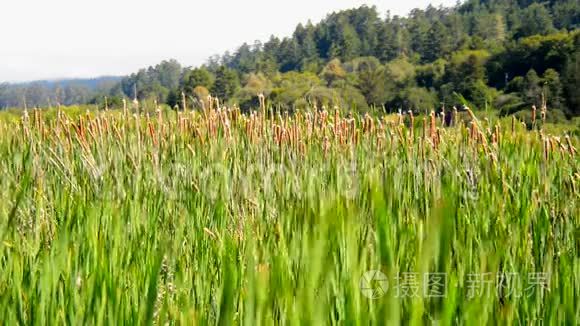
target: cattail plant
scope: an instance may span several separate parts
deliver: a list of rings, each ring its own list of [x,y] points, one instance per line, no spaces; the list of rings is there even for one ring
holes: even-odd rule
[[[29,126],[29,117],[28,110],[25,108],[24,108],[22,117],[21,118],[21,124],[26,137],[27,139],[30,135]]]
[[[400,109],[397,114],[397,117],[398,125],[403,125],[403,117],[402,112]]]
[[[126,99],[124,98],[122,99],[123,107],[123,116],[126,120],[128,116],[128,111]]]
[[[187,112],[188,111],[186,101],[186,97],[184,92],[183,91],[181,92],[181,96],[182,108],[183,112]]]
[[[435,112],[432,110],[430,114],[430,125],[429,132],[430,138],[433,140],[435,138],[436,126],[436,121]]]
[[[545,124],[546,120],[547,110],[546,106],[543,105],[541,111],[541,116],[542,124]]]
[[[0,226],[1,284],[6,284],[0,312],[6,324],[33,323],[36,319],[55,325],[63,318],[78,325],[105,316],[112,321],[138,321],[145,324],[231,322],[253,323],[263,320],[295,324],[307,320],[317,324],[346,323],[353,318],[361,324],[380,324],[391,304],[396,310],[400,303],[385,297],[378,310],[369,306],[359,285],[362,273],[389,260],[396,265],[428,270],[432,261],[458,285],[468,282],[467,272],[481,274],[502,269],[502,261],[521,272],[552,272],[547,281],[558,288],[535,290],[529,298],[478,298],[466,301],[455,295],[433,298],[421,297],[400,309],[394,323],[431,316],[473,324],[485,319],[493,324],[512,324],[517,319],[532,320],[540,315],[559,325],[576,318],[572,295],[560,288],[575,288],[567,272],[575,270],[576,246],[575,238],[579,176],[575,134],[554,137],[552,125],[532,131],[516,126],[517,121],[505,119],[480,119],[467,107],[471,120],[462,122],[455,109],[439,116],[428,110],[415,138],[415,117],[412,111],[378,115],[373,112],[344,114],[339,107],[282,112],[267,111],[265,99],[259,95],[260,107],[246,112],[210,96],[202,102],[202,112],[179,105],[166,114],[155,100],[155,114],[130,110],[78,112],[59,107],[53,120],[50,110],[27,110],[13,120],[1,120],[11,112],[0,112],[0,182]],[[541,311],[555,301],[563,308],[561,314]],[[505,313],[506,301],[517,314]],[[454,308],[441,316],[440,306]],[[347,261],[348,267],[328,268]],[[214,307],[206,318],[207,307]],[[215,172],[214,165],[225,167]],[[347,301],[349,314],[343,312]]]
[[[575,147],[574,147],[572,143],[569,135],[566,135],[565,137],[567,145],[569,150],[570,156],[574,156],[575,155],[577,151]]]
[[[477,118],[473,112],[470,108],[466,106],[465,109],[468,113],[470,117],[470,118],[473,122],[477,122],[478,121]]]
[[[151,138],[154,145],[157,146],[158,144],[158,143],[155,130],[154,131],[154,127],[149,118],[149,115],[147,115],[147,125],[149,133],[150,138]]]
[[[501,128],[499,124],[500,123],[496,123],[494,130],[494,143],[497,144],[501,143]]]
[[[409,124],[408,137],[408,141],[411,146],[410,147],[412,150],[414,141],[415,136],[414,131],[414,116],[412,111],[410,110],[408,111],[409,119]]]
[[[550,145],[548,137],[546,137],[542,136],[543,152],[544,155],[543,156],[545,161],[548,161],[549,157]]]

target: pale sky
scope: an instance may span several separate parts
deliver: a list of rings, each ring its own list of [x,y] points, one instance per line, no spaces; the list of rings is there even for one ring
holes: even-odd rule
[[[244,42],[252,44],[254,40],[267,41],[272,34],[279,37],[290,36],[298,23],[310,20],[315,24],[332,11],[357,7],[364,4],[376,6],[383,17],[388,9],[393,14],[405,15],[413,8],[426,8],[430,2],[434,6],[454,6],[456,0],[298,0],[275,1],[261,0],[230,1],[220,0],[159,0],[0,0],[0,31],[0,81],[24,81],[42,79],[93,77],[105,75],[126,75],[165,59],[175,58],[185,66],[196,66],[205,62],[211,55],[222,54],[227,50],[233,51]]]

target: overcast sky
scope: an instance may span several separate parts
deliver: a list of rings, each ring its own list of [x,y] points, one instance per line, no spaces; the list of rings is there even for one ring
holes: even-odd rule
[[[104,75],[124,75],[166,59],[175,58],[186,66],[203,64],[210,55],[231,51],[244,42],[251,43],[255,40],[267,41],[271,34],[281,37],[290,35],[298,23],[310,20],[318,22],[332,11],[356,7],[364,4],[377,6],[382,16],[389,10],[394,14],[405,15],[413,8],[425,8],[428,4],[452,6],[457,0],[366,0],[247,0],[243,1],[207,0],[196,1],[187,0],[2,0],[0,22],[0,81],[23,81],[41,79],[92,77]]]

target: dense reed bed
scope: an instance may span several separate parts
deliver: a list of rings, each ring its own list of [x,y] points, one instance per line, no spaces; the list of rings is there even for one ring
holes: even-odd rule
[[[472,112],[422,116],[394,115],[385,117],[349,115],[333,109],[280,114],[268,109],[262,97],[260,109],[249,114],[223,107],[213,98],[199,111],[137,113],[130,110],[92,112],[72,118],[59,109],[56,114],[35,110],[24,114],[21,121],[0,123],[0,318],[3,324],[251,324],[394,324],[575,324],[580,318],[580,263],[578,242],[580,181],[577,138],[546,134],[541,127],[545,112],[535,115],[531,132],[520,121],[502,122],[479,119]]]

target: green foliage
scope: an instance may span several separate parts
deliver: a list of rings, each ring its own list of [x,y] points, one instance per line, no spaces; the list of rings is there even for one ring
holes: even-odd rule
[[[490,57],[490,53],[484,50],[465,50],[455,54],[450,60],[450,64],[446,69],[445,81],[447,82],[445,90],[447,98],[450,93],[457,93],[462,95],[477,107],[481,109],[485,107],[487,103],[493,100],[493,90],[487,86],[486,82],[487,78],[485,65]]]
[[[150,67],[146,69],[141,69],[140,71],[125,78],[121,82],[121,86],[124,96],[131,98],[136,98],[142,100],[149,98],[155,98],[160,102],[166,102],[170,93],[178,88],[180,84],[182,69],[180,64],[175,60],[164,61],[154,67]]]
[[[371,103],[371,105],[380,106],[379,101],[378,103],[368,102],[365,97],[358,88],[345,82],[339,85],[335,85],[335,89],[338,95],[338,106],[353,112],[364,112],[368,111],[369,103]]]
[[[486,14],[477,15],[474,20],[474,35],[480,37],[485,40],[489,42],[500,42],[504,41],[506,37],[507,29],[504,16],[500,13],[492,13]]]
[[[397,87],[403,88],[414,84],[416,75],[416,67],[405,57],[401,57],[390,62],[386,64],[386,72],[389,80],[395,83]]]
[[[337,59],[333,59],[325,66],[321,73],[321,77],[325,80],[328,86],[330,86],[334,83],[343,79],[346,77],[346,72],[342,66],[341,62]]]
[[[580,3],[576,0],[561,0],[557,1],[553,1],[554,4],[552,10],[553,10],[554,24],[557,29],[565,29],[576,28],[580,27]]]
[[[500,95],[495,99],[493,103],[493,107],[500,109],[500,113],[502,116],[512,114],[522,110],[529,110],[528,104],[524,102],[524,100],[515,93],[504,94]]]
[[[546,35],[555,31],[552,18],[549,10],[542,3],[534,3],[521,11],[520,18],[520,26],[516,33],[517,36],[522,37],[537,35]]]
[[[521,91],[524,96],[525,100],[532,105],[541,106],[542,94],[541,80],[535,70],[530,70],[526,75],[524,79],[523,88]]]
[[[237,100],[241,108],[245,110],[255,109],[259,107],[258,95],[261,94],[265,96],[269,96],[272,90],[272,84],[264,75],[260,73],[256,74],[250,73],[246,78],[244,87],[240,89],[236,95]]]
[[[386,102],[388,94],[386,87],[387,83],[386,78],[387,78],[385,69],[381,64],[379,60],[373,57],[366,57],[355,60],[352,64],[353,66],[353,73],[355,73],[357,78],[356,85],[360,92],[364,96],[366,103],[371,105],[380,106]]]
[[[184,71],[181,83],[182,87],[186,94],[192,95],[195,88],[199,86],[205,87],[207,89],[211,89],[213,85],[214,81],[214,76],[206,68],[202,67],[201,68],[189,69]]]
[[[237,91],[240,86],[239,78],[235,70],[230,69],[225,66],[220,66],[215,74],[215,81],[211,89],[213,95],[224,101],[230,100]]]
[[[437,94],[424,88],[416,87],[411,87],[405,89],[398,94],[394,100],[390,104],[391,109],[412,110],[419,110],[422,112],[429,110],[433,110],[438,109],[439,105]]]
[[[275,107],[279,107],[285,110],[293,110],[296,104],[300,104],[300,106],[304,106],[307,102],[305,96],[314,87],[321,85],[321,81],[319,77],[311,73],[287,72],[289,73],[280,74],[275,77],[273,81],[274,85],[271,95],[270,95],[272,103]]]
[[[428,88],[439,88],[445,76],[448,63],[442,59],[438,60],[429,64],[417,67],[417,73],[416,78],[417,82],[420,87]]]
[[[330,88],[323,86],[315,86],[308,91],[305,96],[307,100],[310,104],[319,108],[326,108],[327,110],[339,105],[340,103],[340,98],[338,93],[335,88]]]
[[[565,68],[563,72],[564,86],[567,102],[567,106],[572,114],[576,116],[580,115],[580,44],[580,33],[575,34],[574,46],[575,50],[569,57],[566,62]]]
[[[452,50],[452,45],[451,36],[445,25],[439,21],[435,21],[431,26],[427,32],[427,38],[425,41],[425,48],[423,52],[423,61],[432,62],[440,58],[443,58],[449,55]]]
[[[563,88],[560,76],[560,74],[555,70],[551,68],[545,71],[542,78],[543,88],[543,94],[547,103],[550,103],[550,107],[562,111],[565,109],[565,100],[563,97]]]

